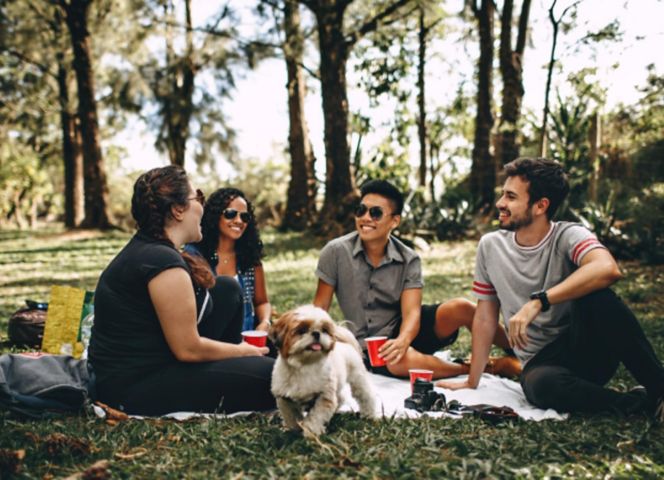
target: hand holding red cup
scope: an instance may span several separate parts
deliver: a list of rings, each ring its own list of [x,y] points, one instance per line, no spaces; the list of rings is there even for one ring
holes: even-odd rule
[[[376,367],[385,366],[386,364],[385,360],[379,356],[378,351],[383,344],[388,340],[387,336],[376,336],[364,339],[366,344],[369,357],[370,363],[372,367]]]
[[[267,342],[267,332],[263,331],[253,330],[243,331],[242,334],[243,341],[249,344],[253,345],[257,347],[265,347]]]

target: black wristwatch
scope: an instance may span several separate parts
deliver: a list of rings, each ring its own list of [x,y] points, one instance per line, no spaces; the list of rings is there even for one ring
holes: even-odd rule
[[[545,290],[541,290],[533,293],[529,296],[531,300],[538,299],[541,303],[541,312],[545,312],[549,310],[551,306],[547,294]]]

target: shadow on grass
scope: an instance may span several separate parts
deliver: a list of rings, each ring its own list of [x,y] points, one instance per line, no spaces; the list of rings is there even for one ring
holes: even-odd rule
[[[81,275],[75,278],[71,278],[63,279],[56,276],[40,277],[38,281],[33,278],[29,278],[4,282],[3,287],[7,288],[30,287],[41,287],[45,286],[49,288],[54,285],[69,286],[79,288],[84,288],[83,285],[96,285],[100,272],[95,274],[89,274]]]

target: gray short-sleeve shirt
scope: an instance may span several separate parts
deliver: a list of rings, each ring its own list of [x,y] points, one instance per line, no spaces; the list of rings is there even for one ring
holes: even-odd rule
[[[483,236],[478,246],[475,275],[472,289],[474,296],[480,300],[496,301],[500,303],[500,310],[507,329],[509,329],[509,319],[520,310],[523,305],[529,301],[529,295],[536,291],[549,289],[563,281],[579,266],[583,257],[594,248],[605,248],[590,231],[580,225],[566,222],[554,222],[545,238],[537,245],[529,247],[520,246],[516,241],[514,232],[503,230],[496,231]],[[527,328],[528,342],[524,349],[515,348],[516,355],[524,364],[546,345],[554,340],[568,328],[571,302],[565,302],[551,306],[547,312],[541,312]]]
[[[421,261],[417,253],[392,236],[388,242],[385,256],[378,267],[373,267],[366,256],[358,232],[352,232],[329,242],[321,251],[316,272],[317,278],[334,287],[337,300],[346,320],[350,322],[349,327],[358,340],[377,335],[393,336],[401,320],[401,308],[400,299],[404,289],[423,288]]]

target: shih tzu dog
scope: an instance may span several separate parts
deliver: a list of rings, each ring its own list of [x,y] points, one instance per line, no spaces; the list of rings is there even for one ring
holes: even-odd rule
[[[316,437],[325,432],[326,425],[343,402],[342,390],[346,383],[350,384],[352,396],[359,402],[361,416],[373,418],[376,414],[374,397],[362,359],[360,346],[350,331],[334,323],[326,311],[312,305],[306,305],[287,312],[272,325],[269,336],[280,352],[273,369],[271,389],[286,427],[292,430],[302,430],[306,437]]]

